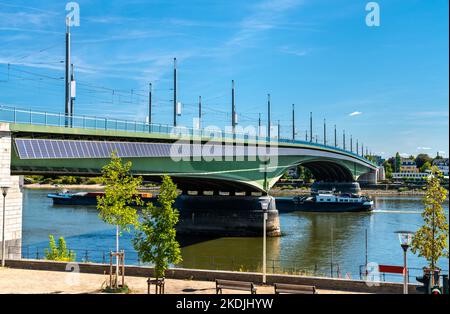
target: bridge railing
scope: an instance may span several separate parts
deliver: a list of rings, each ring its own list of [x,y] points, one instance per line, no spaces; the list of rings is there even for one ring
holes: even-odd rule
[[[214,135],[214,130],[189,128],[183,126],[175,127],[165,124],[147,123],[142,121],[118,119],[104,117],[81,115],[68,116],[63,113],[57,113],[42,111],[38,111],[2,105],[0,105],[0,122],[16,123],[21,124],[52,126],[60,127],[90,129],[110,131],[116,131],[142,133],[146,133],[178,136],[182,135],[189,136],[196,136],[207,139],[212,138]],[[301,144],[324,149],[330,149],[348,154],[365,161],[375,166],[371,161],[356,153],[338,147],[321,144],[310,141],[294,140],[285,138],[269,137],[253,135],[238,132],[234,133],[228,132],[221,130],[220,133],[221,138],[226,139],[248,140],[252,141],[293,144]]]

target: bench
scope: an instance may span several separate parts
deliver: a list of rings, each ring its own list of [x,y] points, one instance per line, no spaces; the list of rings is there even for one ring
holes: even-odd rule
[[[216,282],[216,294],[222,294],[222,289],[237,290],[248,291],[252,294],[256,294],[256,288],[255,288],[253,283],[251,282],[234,281],[228,280],[221,280],[217,279]]]
[[[317,294],[315,286],[300,285],[288,284],[284,284],[276,283],[274,284],[275,294]]]

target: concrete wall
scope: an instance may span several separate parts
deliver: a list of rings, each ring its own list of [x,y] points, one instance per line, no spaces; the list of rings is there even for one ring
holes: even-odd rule
[[[310,277],[287,275],[277,275],[267,274],[267,284],[280,283],[307,285],[314,285],[317,289],[347,291],[372,293],[393,294],[391,293],[403,294],[403,285],[400,283],[380,282],[375,285],[368,285],[365,281],[357,280],[337,279],[318,277]],[[166,272],[166,277],[174,279],[212,281],[216,279],[220,279],[244,281],[249,281],[260,284],[263,276],[259,273],[203,270],[174,268],[170,269]],[[72,269],[68,263],[62,262],[35,260],[8,260],[6,266],[12,268],[36,270],[59,271],[66,271]],[[84,273],[103,274],[108,273],[109,265],[105,264],[85,263],[76,263],[79,267],[80,273]],[[153,268],[140,266],[126,266],[125,272],[126,276],[147,277],[153,275]],[[409,284],[409,294],[415,294],[417,285]]]
[[[10,186],[5,201],[6,206],[5,223],[6,256],[10,258],[21,258],[22,219],[22,193],[23,181],[22,177],[10,175],[11,161],[11,151],[12,147],[11,142],[11,134],[9,131],[9,125],[4,123],[0,123],[0,186]],[[3,222],[3,196],[0,194],[0,253],[2,248],[1,242],[1,238]]]

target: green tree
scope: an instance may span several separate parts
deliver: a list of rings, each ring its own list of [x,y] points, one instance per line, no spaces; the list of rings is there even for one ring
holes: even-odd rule
[[[426,172],[427,170],[431,170],[432,167],[430,161],[429,163],[428,161],[424,163],[420,168],[420,172]]]
[[[58,241],[58,245],[57,246],[53,235],[49,235],[49,249],[45,249],[45,257],[47,260],[62,261],[70,262],[75,260],[75,253],[67,248],[66,242],[65,241],[63,237],[60,237]]]
[[[394,166],[394,172],[400,172],[401,164],[401,158],[399,153],[397,152],[395,157]]]
[[[417,167],[420,168],[426,163],[429,162],[431,165],[432,159],[428,154],[425,154],[421,153],[423,154],[418,154],[416,158],[415,157],[415,162]]]
[[[386,161],[383,164],[385,171],[385,175],[387,179],[392,179],[392,166],[390,162]]]
[[[142,182],[142,177],[134,177],[131,173],[132,162],[128,161],[123,163],[121,158],[117,157],[115,153],[112,154],[110,163],[103,167],[102,172],[102,181],[105,185],[105,190],[104,195],[97,197],[97,208],[99,211],[99,217],[104,221],[109,224],[116,226],[116,251],[119,252],[119,238],[122,231],[130,232],[130,227],[138,225],[138,216],[136,208],[132,205],[143,205],[139,195],[138,188]],[[119,259],[117,256],[116,261],[116,277],[119,273]]]
[[[442,205],[442,203],[446,200],[448,192],[445,188],[441,186],[439,178],[441,174],[437,167],[432,167],[432,175],[427,180],[427,184],[426,193],[424,197],[424,203],[425,207],[422,216],[424,220],[424,225],[414,234],[411,251],[416,255],[416,251],[420,257],[424,257],[428,261],[431,271],[435,270],[438,259],[443,256],[448,256],[448,228],[449,228]]]
[[[134,247],[138,253],[139,258],[144,262],[149,262],[155,264],[155,277],[158,279],[164,277],[169,264],[176,264],[182,261],[180,246],[176,239],[176,233],[175,226],[179,219],[179,215],[178,210],[172,207],[178,194],[176,185],[174,184],[169,176],[163,176],[159,194],[157,199],[160,207],[156,207],[153,203],[148,203],[141,216],[142,220],[139,225],[138,231],[133,240]]]

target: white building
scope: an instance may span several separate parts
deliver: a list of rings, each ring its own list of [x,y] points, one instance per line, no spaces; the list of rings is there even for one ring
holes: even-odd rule
[[[449,158],[446,158],[442,159],[437,159],[433,160],[432,165],[437,167],[441,173],[445,176],[448,176],[449,174]]]
[[[396,172],[392,173],[392,178],[395,179],[400,179],[402,180],[407,179],[420,180],[424,180],[428,178],[431,174],[427,172]]]

